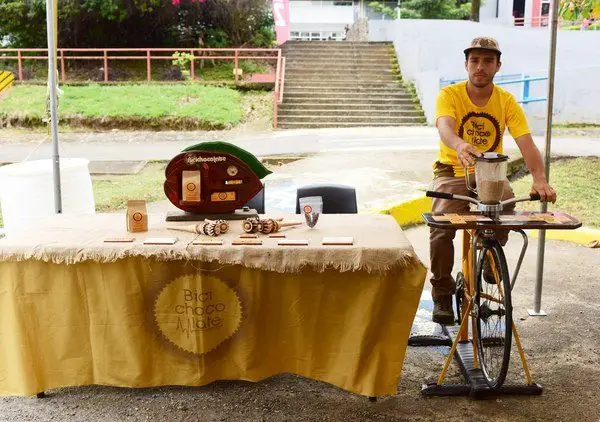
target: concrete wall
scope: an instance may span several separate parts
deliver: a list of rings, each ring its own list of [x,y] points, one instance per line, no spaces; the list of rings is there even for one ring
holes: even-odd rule
[[[439,78],[450,79],[466,77],[463,51],[473,37],[483,35],[493,36],[497,39],[503,52],[501,74],[526,74],[530,76],[546,76],[549,62],[549,29],[519,28],[465,21],[419,20],[369,21],[369,36],[372,41],[394,41],[404,79],[415,82],[428,122],[432,124],[435,111],[435,97],[439,89]],[[557,50],[557,74],[555,86],[555,123],[582,122],[600,124],[600,38],[600,31],[559,31]],[[542,102],[523,106],[536,133],[544,126],[546,103]],[[532,82],[530,96],[546,96],[547,82]],[[522,87],[513,86],[509,89],[519,98]]]

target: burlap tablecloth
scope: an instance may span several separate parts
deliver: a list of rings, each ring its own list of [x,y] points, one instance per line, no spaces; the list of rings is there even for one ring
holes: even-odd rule
[[[58,387],[96,384],[130,387],[150,387],[166,385],[205,385],[219,379],[258,381],[280,373],[292,373],[323,381],[368,397],[396,393],[409,334],[427,272],[401,230],[390,215],[322,215],[315,229],[304,226],[286,231],[288,238],[309,239],[309,246],[277,246],[277,240],[262,236],[262,246],[232,246],[231,242],[241,234],[241,222],[231,222],[231,232],[221,237],[223,246],[191,246],[197,235],[167,230],[163,215],[150,215],[150,232],[137,233],[133,244],[103,243],[106,237],[127,235],[124,215],[102,214],[79,217],[53,216],[36,229],[9,233],[0,243],[0,395],[28,395]],[[324,236],[354,236],[353,246],[321,246]],[[145,237],[177,236],[180,242],[166,246],[143,246]],[[302,216],[288,215],[285,220],[299,220]]]
[[[232,240],[237,239],[243,232],[240,221],[231,221],[230,232],[217,238],[223,240],[223,245],[211,246],[190,244],[194,239],[210,237],[166,229],[170,226],[185,226],[193,223],[165,222],[164,215],[156,214],[149,215],[149,231],[141,233],[126,233],[124,214],[96,214],[75,217],[58,215],[46,219],[35,228],[11,233],[0,241],[0,261],[38,260],[60,264],[73,264],[89,260],[104,263],[112,262],[129,257],[142,257],[163,260],[176,260],[187,259],[236,265],[282,273],[294,273],[306,268],[321,272],[325,270],[381,272],[397,267],[421,265],[410,243],[391,216],[380,215],[332,214],[320,216],[317,226],[311,229],[304,224],[298,227],[282,229],[289,239],[309,239],[309,246],[278,246],[277,239],[262,235],[263,246],[232,246]],[[322,238],[330,236],[349,236],[354,238],[354,246],[321,246]],[[157,246],[143,244],[144,239],[151,237],[174,237],[180,240],[174,245]],[[136,240],[132,243],[105,243],[104,238],[133,236]],[[303,221],[303,215],[278,215],[288,221]]]

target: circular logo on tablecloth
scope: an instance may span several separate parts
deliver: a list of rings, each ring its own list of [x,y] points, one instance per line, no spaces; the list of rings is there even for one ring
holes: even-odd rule
[[[242,319],[242,305],[237,293],[225,283],[216,277],[202,274],[179,277],[164,286],[155,299],[153,307],[154,320],[159,332],[170,344],[183,351],[196,355],[203,355],[213,350],[233,336],[240,327]]]

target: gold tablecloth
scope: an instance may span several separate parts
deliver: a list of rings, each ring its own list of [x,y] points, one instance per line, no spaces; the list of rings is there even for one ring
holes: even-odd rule
[[[280,373],[293,373],[323,381],[366,396],[395,394],[402,367],[407,341],[424,282],[425,269],[401,231],[390,216],[323,215],[316,231],[304,227],[288,231],[288,238],[311,238],[310,247],[277,247],[274,239],[266,239],[263,246],[230,246],[230,238],[240,235],[234,230],[224,238],[225,246],[189,246],[195,235],[164,231],[160,216],[151,216],[151,232],[138,234],[134,245],[102,244],[103,237],[125,234],[109,222],[124,224],[124,216],[98,215],[79,219],[51,218],[36,239],[32,232],[12,233],[0,243],[0,395],[30,395],[56,387],[95,384],[132,387],[171,385],[203,385],[219,379],[258,380]],[[181,239],[177,245],[158,247],[142,246],[141,238],[175,233]],[[320,237],[354,235],[355,246],[321,247]],[[396,257],[385,263],[380,257]],[[254,264],[243,265],[246,258]],[[266,262],[271,270],[260,267]],[[362,231],[355,231],[358,221]]]

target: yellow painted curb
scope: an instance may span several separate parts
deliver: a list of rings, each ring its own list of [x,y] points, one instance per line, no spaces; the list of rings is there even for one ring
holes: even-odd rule
[[[431,198],[425,197],[422,197],[404,202],[387,209],[380,211],[380,213],[392,215],[397,222],[402,227],[423,223],[422,214],[431,211],[432,202]]]
[[[600,241],[600,230],[586,227],[582,227],[575,230],[546,230],[546,238],[550,239],[567,241],[584,245],[587,245],[593,241]],[[529,232],[531,237],[538,237],[538,230],[533,230]]]

